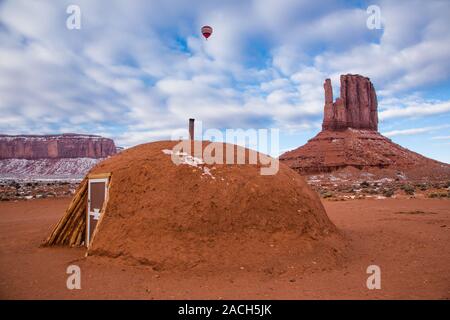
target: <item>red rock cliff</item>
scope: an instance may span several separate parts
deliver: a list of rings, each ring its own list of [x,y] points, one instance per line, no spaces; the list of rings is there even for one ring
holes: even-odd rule
[[[358,75],[341,75],[340,80],[341,85],[340,90],[340,97],[333,103],[333,98],[332,87],[330,79],[326,79],[324,84],[325,96],[324,117],[322,126],[323,130],[342,130],[348,128],[378,130],[377,101],[375,90],[369,78]]]
[[[42,159],[49,158],[53,159],[68,158],[103,158],[116,153],[116,148],[113,140],[93,135],[62,134],[60,135],[22,135],[18,136],[0,135],[0,159],[8,159],[12,158],[25,159]]]

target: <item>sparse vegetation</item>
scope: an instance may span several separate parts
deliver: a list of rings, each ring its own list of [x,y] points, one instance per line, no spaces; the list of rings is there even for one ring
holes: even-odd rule
[[[394,212],[394,214],[409,214],[413,215],[418,214],[435,214],[437,213],[433,212],[418,210],[413,210],[411,211],[402,211]]]
[[[329,198],[333,197],[333,193],[329,192],[326,192],[322,194],[322,198]]]
[[[367,181],[363,181],[360,185],[362,188],[366,188],[370,186],[370,185]]]
[[[427,196],[430,198],[450,198],[450,192],[446,193],[442,192],[433,192],[435,193],[431,193]]]
[[[428,188],[427,184],[422,184],[418,186],[421,191],[426,191]]]
[[[46,182],[42,183],[25,181],[14,181],[2,180],[0,187],[0,201],[19,200],[40,199],[38,198],[57,197],[71,195],[77,186],[78,182],[62,182],[58,181],[50,184]]]
[[[412,185],[406,184],[405,184],[400,188],[408,195],[414,195],[415,189]]]
[[[394,190],[392,189],[384,189],[383,194],[383,196],[388,197],[392,197],[394,194]]]
[[[325,179],[322,181],[316,181],[312,186],[319,194],[321,198],[334,198],[338,199],[342,197],[346,199],[374,198],[378,199],[395,197],[402,198],[426,197],[431,198],[450,198],[450,187],[446,187],[450,182],[446,180],[437,182],[428,179],[414,180],[404,180],[398,183],[391,178],[386,178],[374,180],[369,180],[365,177],[353,182],[345,176],[342,181],[330,181]]]

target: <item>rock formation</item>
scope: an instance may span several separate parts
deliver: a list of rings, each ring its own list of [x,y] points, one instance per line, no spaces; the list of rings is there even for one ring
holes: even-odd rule
[[[377,101],[375,90],[369,78],[358,75],[349,75],[341,75],[340,80],[341,84],[340,89],[340,97],[333,103],[333,93],[330,79],[326,79],[324,84],[325,96],[324,117],[322,126],[323,130],[340,130],[348,128],[378,130]]]
[[[363,173],[376,170],[382,176],[394,176],[400,171],[415,179],[433,178],[440,179],[450,179],[450,165],[433,160],[411,151],[396,144],[378,132],[377,100],[375,90],[369,78],[358,75],[343,75],[340,77],[341,85],[340,96],[334,103],[331,82],[328,78],[324,84],[325,96],[324,117],[322,126],[323,130],[304,145],[294,150],[285,153],[280,156],[280,160],[300,173],[307,175],[321,173],[328,173],[350,167],[359,169]]]
[[[116,148],[113,140],[93,135],[67,134],[59,135],[22,135],[18,136],[4,135],[0,135],[0,179],[34,180],[45,179],[56,179],[63,180],[80,179],[96,164],[103,159],[116,153]]]
[[[0,135],[0,159],[50,159],[73,158],[104,158],[116,153],[116,148],[113,140],[93,135],[65,134],[59,135],[22,135],[18,136],[4,135]]]

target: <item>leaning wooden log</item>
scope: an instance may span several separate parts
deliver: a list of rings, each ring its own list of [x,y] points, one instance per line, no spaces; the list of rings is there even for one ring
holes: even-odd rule
[[[76,207],[74,209],[70,214],[71,217],[69,218],[62,229],[61,228],[60,234],[56,241],[57,243],[62,244],[67,244],[66,241],[70,236],[71,232],[73,232],[73,228],[75,224],[76,224],[78,219],[82,219],[83,217],[83,212],[85,212],[87,196],[87,192],[84,192],[82,197],[81,198],[78,202]]]
[[[86,235],[88,193],[88,179],[104,178],[108,177],[108,185],[111,185],[111,173],[106,174],[90,175],[81,182],[74,196],[60,221],[55,226],[50,235],[42,245],[44,246],[59,245],[79,246],[83,245]],[[101,211],[100,221],[98,222],[97,227],[100,223],[106,209],[108,199],[108,195],[107,193]],[[93,236],[95,236],[95,229]]]
[[[57,224],[47,240],[44,244],[45,245],[50,245],[55,244],[56,241],[62,230],[72,216],[72,213],[75,208],[78,204],[84,192],[87,192],[87,179],[84,179],[80,185],[77,189],[77,190],[74,197],[68,207],[64,215],[61,219]]]
[[[80,184],[76,192],[74,197],[70,203],[64,215],[56,225],[47,239],[43,244],[44,246],[57,245],[69,244],[71,239],[73,235],[83,231],[82,229],[74,228],[74,226],[78,226],[84,220],[86,220],[85,209],[86,211],[88,182],[86,177]],[[76,235],[74,238],[78,238]]]
[[[77,225],[76,226],[71,234],[68,245],[73,246],[79,245],[77,241],[78,238],[81,233],[82,235],[82,229],[85,224],[82,219],[78,219]]]
[[[78,237],[79,234],[83,233],[84,230],[83,227],[86,223],[86,206],[84,206],[80,208],[76,214],[76,218],[74,222],[69,229],[70,234],[70,238],[68,237],[67,236],[68,242],[68,244],[72,246],[75,245],[75,242]]]
[[[81,206],[83,201],[83,197],[75,203],[75,207],[70,208],[66,213],[66,217],[64,219],[60,224],[53,237],[52,245],[53,244],[64,244],[64,238],[66,237],[67,233],[70,229],[70,227],[73,221],[76,217],[76,212],[80,207]]]

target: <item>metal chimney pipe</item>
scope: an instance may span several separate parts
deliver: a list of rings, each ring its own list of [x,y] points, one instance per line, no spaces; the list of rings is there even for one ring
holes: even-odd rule
[[[190,140],[194,140],[194,125],[195,119],[191,118],[189,120],[189,138]]]

